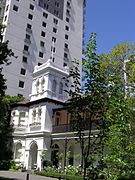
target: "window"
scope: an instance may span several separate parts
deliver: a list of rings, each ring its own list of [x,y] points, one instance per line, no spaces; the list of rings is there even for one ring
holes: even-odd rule
[[[54,56],[52,59],[52,62],[56,61],[55,60]]]
[[[53,32],[56,33],[57,33],[57,29],[55,28],[53,28]]]
[[[69,18],[67,16],[66,18],[66,22],[69,22]]]
[[[25,123],[25,119],[26,113],[24,112],[20,112],[19,115],[19,120],[18,124],[22,124],[21,125]]]
[[[54,52],[55,54],[56,48],[52,46],[51,46],[51,52]]]
[[[7,19],[7,14],[4,19],[5,22]]]
[[[41,41],[40,42],[40,46],[43,47],[45,46],[45,42]]]
[[[45,37],[45,32],[43,31],[41,31],[41,36],[44,37]]]
[[[67,63],[64,62],[63,65],[63,67],[67,67]]]
[[[42,58],[43,58],[43,52],[39,52],[39,57]]]
[[[67,6],[70,7],[71,7],[70,2],[67,2]]]
[[[28,34],[27,33],[25,38],[29,40],[30,40],[30,35]]]
[[[52,85],[52,92],[56,93],[56,90],[57,84],[56,80],[53,80]]]
[[[42,22],[42,26],[45,27],[46,27],[46,22]]]
[[[55,1],[55,6],[58,7],[59,7],[59,2]]]
[[[68,54],[66,53],[64,53],[64,58],[67,58],[68,56]]]
[[[6,10],[7,11],[8,11],[9,5],[7,5]]]
[[[34,5],[30,4],[29,8],[32,10],[34,10]]]
[[[69,35],[65,34],[65,39],[68,40],[68,36]]]
[[[27,57],[23,56],[22,59],[23,62],[26,63],[27,63]]]
[[[59,11],[58,10],[54,10],[54,15],[59,16]]]
[[[27,74],[26,73],[26,70],[23,68],[21,68],[20,74],[23,75]]]
[[[58,21],[55,17],[53,20],[54,24],[58,24]]]
[[[19,81],[19,86],[20,88],[24,88],[24,82],[23,81]]]
[[[32,20],[33,19],[33,15],[32,14],[28,14],[28,19]]]
[[[54,37],[52,37],[52,42],[56,43],[56,38]]]
[[[44,92],[45,79],[43,78],[42,77],[41,84],[41,91]]]
[[[65,30],[68,31],[69,31],[69,26],[65,26]]]
[[[32,25],[31,24],[27,24],[27,28],[30,29],[32,28]]]
[[[29,46],[25,45],[24,46],[24,50],[27,51],[29,50]]]
[[[63,94],[63,84],[64,83],[60,82],[59,87],[59,94]]]
[[[35,85],[36,87],[36,92],[39,93],[39,82],[38,78]]]
[[[43,63],[38,62],[38,66],[41,66]]]
[[[47,20],[48,17],[48,14],[44,12],[43,13],[43,18],[44,16]]]
[[[18,10],[18,6],[14,5],[13,6],[13,10],[17,12]]]
[[[48,10],[49,9],[49,5],[45,3],[44,4],[44,8]]]
[[[66,42],[64,45],[67,50],[68,48],[68,44]]]

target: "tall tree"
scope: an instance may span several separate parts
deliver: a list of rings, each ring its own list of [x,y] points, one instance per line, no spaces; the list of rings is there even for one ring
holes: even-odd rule
[[[72,87],[69,92],[70,97],[69,106],[69,111],[71,115],[71,123],[73,130],[78,132],[78,135],[81,147],[84,164],[84,180],[86,175],[86,168],[89,164],[89,179],[117,179],[119,175],[123,175],[127,170],[129,174],[132,174],[131,169],[133,169],[134,163],[133,159],[134,153],[134,146],[132,132],[131,122],[133,113],[131,105],[128,96],[124,96],[126,91],[128,90],[124,88],[129,84],[125,80],[126,74],[134,82],[134,64],[132,58],[134,54],[134,45],[129,43],[125,43],[114,48],[113,48],[109,54],[97,55],[96,50],[96,34],[92,33],[88,44],[85,51],[85,57],[83,60],[83,73],[84,77],[83,88],[83,98],[80,93],[81,91],[79,82],[79,72],[77,71],[77,67],[71,70],[70,74],[73,79],[73,83]],[[93,131],[93,125],[96,124],[98,130],[97,136],[94,137]],[[125,61],[130,58],[130,63],[127,64],[130,65],[129,70],[125,69]],[[88,150],[84,152],[84,140]],[[87,129],[87,134],[84,133],[86,123]],[[99,163],[97,165],[95,168],[95,161]],[[129,155],[131,160],[127,160]],[[119,153],[118,148],[120,151]]]
[[[9,63],[9,57],[14,55],[11,49],[8,48],[8,41],[4,42],[3,41],[3,32],[5,27],[1,25],[0,26],[0,148],[0,169],[8,169],[10,164],[10,160],[12,159],[12,138],[12,126],[10,122],[10,109],[9,104],[6,103],[4,99],[5,95],[5,92],[6,88],[4,76],[2,73],[2,65],[6,64],[7,66]]]

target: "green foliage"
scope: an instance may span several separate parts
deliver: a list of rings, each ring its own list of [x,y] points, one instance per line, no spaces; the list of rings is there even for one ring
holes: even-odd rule
[[[133,98],[129,97],[128,89],[125,87],[131,83],[135,82],[134,74],[135,70],[134,56],[135,52],[135,48],[134,44],[129,43],[125,43],[117,46],[112,49],[109,54],[105,54],[97,55],[96,50],[96,34],[92,33],[88,44],[85,51],[85,56],[83,60],[83,90],[84,94],[82,98],[81,89],[79,83],[79,72],[76,68],[72,68],[70,73],[73,80],[73,84],[71,90],[69,90],[70,100],[68,109],[71,114],[71,126],[73,130],[78,132],[79,140],[82,151],[82,155],[84,159],[84,180],[86,175],[86,167],[89,163],[89,179],[104,179],[113,180],[118,179],[119,176],[125,176],[127,172],[129,176],[130,175],[134,175],[135,171],[135,149],[133,131],[134,133],[133,116],[134,112],[133,111]],[[84,124],[87,124],[88,135],[88,139],[87,143],[88,147],[87,151],[84,155],[83,149],[85,140],[84,135],[84,130],[86,130]],[[93,123],[96,124],[97,128],[99,131],[96,138],[92,140],[91,136],[93,132]],[[94,167],[95,160],[98,161],[98,166]],[[128,67],[129,68],[125,68],[125,62]]]
[[[2,25],[0,25],[0,138],[0,147],[1,145],[0,152],[0,169],[9,169],[10,167],[10,161],[12,158],[12,134],[13,130],[12,125],[10,122],[10,116],[11,110],[8,102],[4,99],[5,97],[5,92],[6,88],[5,81],[4,77],[2,73],[2,65],[8,65],[9,63],[9,57],[13,56],[14,55],[11,49],[8,48],[8,41],[4,42],[3,41],[3,32],[5,27]]]

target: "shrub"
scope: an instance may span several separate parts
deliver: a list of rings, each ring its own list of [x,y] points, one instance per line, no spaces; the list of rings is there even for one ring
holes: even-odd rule
[[[65,173],[69,175],[75,175],[79,174],[79,167],[77,166],[73,166],[69,165],[65,167]]]

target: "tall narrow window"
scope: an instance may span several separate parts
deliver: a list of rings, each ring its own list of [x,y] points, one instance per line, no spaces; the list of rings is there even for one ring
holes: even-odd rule
[[[63,84],[64,83],[60,82],[59,87],[59,94],[63,94]]]
[[[53,80],[52,85],[52,92],[56,93],[57,84],[56,80]]]

